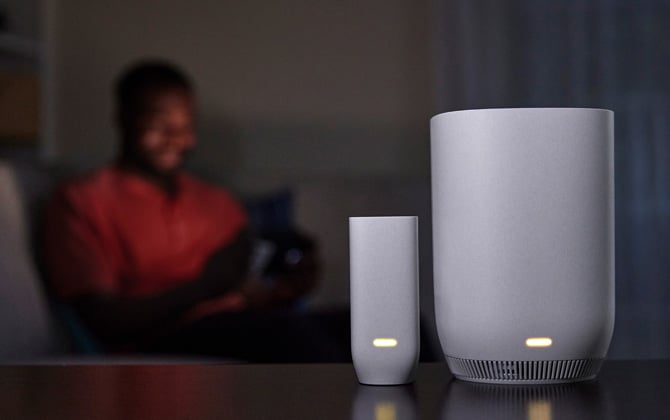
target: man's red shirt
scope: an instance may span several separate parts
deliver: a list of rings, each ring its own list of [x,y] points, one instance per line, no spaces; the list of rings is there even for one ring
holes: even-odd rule
[[[186,173],[180,173],[176,178],[177,192],[175,196],[170,196],[157,186],[136,174],[122,169],[115,165],[108,165],[88,176],[70,182],[59,189],[48,209],[45,230],[45,253],[50,289],[60,300],[70,300],[88,293],[110,293],[122,296],[145,296],[161,292],[198,277],[209,257],[218,249],[232,242],[247,224],[246,214],[236,200],[223,189],[209,185]]]

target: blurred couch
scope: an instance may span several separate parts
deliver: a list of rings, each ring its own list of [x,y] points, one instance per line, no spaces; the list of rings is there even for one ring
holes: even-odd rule
[[[14,361],[33,360],[68,353],[69,345],[62,331],[51,315],[50,307],[41,283],[31,250],[31,227],[29,223],[29,213],[15,167],[7,162],[0,161],[0,361]]]

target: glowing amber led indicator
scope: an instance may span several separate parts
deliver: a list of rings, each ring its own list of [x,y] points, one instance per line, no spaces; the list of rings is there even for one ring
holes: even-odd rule
[[[373,341],[373,345],[376,347],[396,347],[398,343],[396,339],[392,338],[375,338]]]
[[[549,347],[552,345],[553,341],[551,338],[547,337],[530,337],[532,338],[527,338],[525,343],[527,347],[532,347],[536,348]]]

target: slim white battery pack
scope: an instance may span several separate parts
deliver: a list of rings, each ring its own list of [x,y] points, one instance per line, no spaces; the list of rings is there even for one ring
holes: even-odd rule
[[[353,217],[349,218],[350,242],[350,294],[351,316],[351,347],[354,366],[359,382],[370,385],[392,385],[413,382],[419,354],[418,245],[418,221],[416,216],[398,216],[394,217]]]

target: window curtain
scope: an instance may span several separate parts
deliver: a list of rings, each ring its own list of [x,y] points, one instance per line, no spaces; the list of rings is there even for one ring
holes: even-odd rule
[[[670,23],[670,0],[434,0],[433,47],[435,67],[435,106],[437,112],[471,108],[563,106],[608,108],[615,111],[616,269],[617,317],[610,358],[670,358]]]

